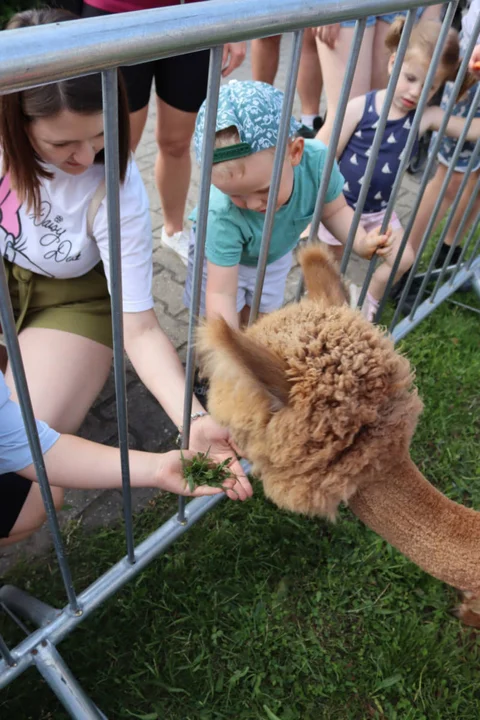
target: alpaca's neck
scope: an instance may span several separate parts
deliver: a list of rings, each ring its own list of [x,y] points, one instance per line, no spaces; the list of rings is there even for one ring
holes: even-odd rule
[[[462,590],[480,591],[480,513],[464,507],[449,500],[427,482],[408,456],[388,469],[384,476],[360,489],[349,501],[350,508],[364,523],[426,571],[441,580]]]

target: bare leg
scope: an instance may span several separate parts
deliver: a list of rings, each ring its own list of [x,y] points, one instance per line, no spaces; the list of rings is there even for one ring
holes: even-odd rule
[[[388,61],[390,56],[390,52],[385,44],[385,39],[391,25],[383,20],[377,20],[375,27],[375,31],[373,45],[373,54],[371,80],[371,89],[382,89],[386,87],[388,83]]]
[[[333,50],[317,39],[316,43],[320,61],[324,87],[327,101],[327,117],[324,125],[316,137],[328,145],[332,131],[336,112],[340,96],[342,84],[341,79],[345,73],[354,32],[354,28],[340,28],[340,32]],[[366,28],[357,63],[350,94],[350,98],[366,94],[370,89],[371,81],[372,51],[375,27]]]
[[[255,39],[251,41],[251,54],[252,76],[254,80],[268,83],[273,85],[278,70],[281,35],[268,37]]]
[[[297,83],[297,89],[301,103],[301,112],[305,115],[318,115],[319,111],[321,94],[323,85],[321,69],[317,50],[315,37],[312,28],[306,28],[304,34]]]
[[[177,109],[157,98],[157,118],[156,137],[159,150],[155,167],[155,179],[161,200],[165,231],[169,236],[183,229],[185,209],[191,174],[190,144],[195,125],[196,113],[185,112]]]
[[[28,328],[19,334],[20,347],[35,417],[44,421],[61,433],[75,433],[105,382],[111,365],[112,351],[103,345],[75,334],[56,330],[37,328]],[[0,541],[0,546],[5,546],[24,539],[39,528],[45,520],[46,516],[38,484],[33,484],[9,537]],[[12,392],[12,399],[18,401],[10,365],[8,363],[5,376],[7,384]],[[55,508],[60,509],[63,503],[63,489],[51,486]]]
[[[56,330],[39,328],[28,328],[19,334],[19,341],[35,418],[45,421],[60,433],[75,433],[105,383],[111,366],[112,349],[76,334]],[[18,401],[10,365],[8,364],[5,379],[12,392],[12,399]]]
[[[132,152],[135,152],[140,142],[147,119],[148,115],[148,105],[143,108],[129,115],[130,123],[130,143]]]
[[[444,241],[446,245],[452,245],[458,226],[463,219],[467,208],[468,203],[474,191],[480,171],[477,171],[472,173],[467,183],[465,190],[462,195],[458,206]],[[480,196],[477,196],[474,206],[467,219],[465,227],[466,233],[480,210]],[[463,174],[455,172],[453,177],[455,178],[455,184],[459,185],[463,178]],[[463,241],[460,237],[459,244]],[[452,197],[451,202],[454,202]],[[458,178],[455,176],[461,176]]]
[[[424,195],[416,216],[409,239],[409,243],[416,253],[417,253],[431,217],[434,206],[439,196],[444,179],[448,169],[445,165],[439,164],[434,177],[427,185]],[[454,173],[448,187],[440,207],[432,232],[436,229],[451,205],[463,176],[459,173]]]

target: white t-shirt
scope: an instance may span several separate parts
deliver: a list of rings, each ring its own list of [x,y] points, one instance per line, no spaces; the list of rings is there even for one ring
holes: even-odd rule
[[[109,264],[106,198],[102,201],[93,223],[94,240],[87,235],[87,211],[91,200],[105,173],[104,165],[93,165],[80,175],[74,176],[48,165],[47,169],[55,174],[52,180],[41,179],[41,214],[36,218],[21,205],[10,186],[8,174],[0,182],[0,251],[6,259],[31,271],[54,278],[71,278],[85,275],[102,260],[109,285]],[[137,166],[132,158],[129,164],[124,184],[120,186],[120,206],[123,306],[124,312],[140,312],[153,308],[152,285],[152,235],[148,197]]]

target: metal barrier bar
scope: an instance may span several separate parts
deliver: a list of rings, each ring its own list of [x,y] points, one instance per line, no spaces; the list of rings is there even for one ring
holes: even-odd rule
[[[55,509],[49,482],[46,473],[45,465],[28,388],[18,340],[3,259],[3,256],[0,261],[0,315],[10,363],[31,453],[47,517],[47,522],[52,538],[69,604],[73,612],[81,612],[77,599],[61,536],[59,524]]]
[[[295,32],[294,37],[289,69],[282,107],[280,124],[275,153],[272,175],[268,197],[258,262],[253,296],[249,319],[249,326],[257,319],[266,269],[269,248],[276,210],[277,201],[287,144],[289,137],[289,131],[296,86],[303,36],[303,30]]]
[[[480,178],[479,176],[473,192],[468,202],[467,207],[455,234],[454,239],[443,265],[430,298],[431,303],[435,300],[436,295],[449,266],[454,251],[461,239],[469,216],[476,202],[480,188]],[[451,213],[448,219],[439,242],[439,248],[443,243],[446,235],[453,219],[453,207]],[[460,187],[457,195],[461,196],[463,192],[462,187]],[[478,151],[473,155],[478,158]],[[480,143],[477,143],[479,151],[480,149]],[[467,176],[468,169],[465,174]]]
[[[455,282],[451,284],[445,283],[439,290],[436,303],[431,303],[424,301],[419,307],[413,319],[410,316],[406,317],[394,327],[391,333],[392,339],[396,342],[403,338],[416,327],[438,307],[441,303],[447,299],[454,293],[468,280],[472,277],[472,271],[480,274],[480,257],[477,257],[471,269],[462,268],[458,273]]]
[[[471,269],[471,267],[476,258],[476,257],[480,250],[480,236],[477,240],[473,250],[472,255],[469,260],[467,264],[467,269]],[[477,217],[475,228],[477,229],[479,226],[480,216],[478,219]]]
[[[388,84],[385,98],[378,122],[359,196],[354,213],[354,215],[340,265],[340,271],[343,276],[347,267],[353,246],[356,233],[358,228],[377,160],[397,82],[404,59],[416,15],[416,11],[410,10],[407,16],[400,40],[390,78]],[[359,306],[363,302],[366,292],[365,282],[359,300]]]
[[[119,144],[118,113],[118,80],[117,69],[102,72],[103,105],[105,140],[105,167],[110,268],[110,288],[112,311],[113,347],[114,371],[122,481],[123,510],[128,558],[130,563],[135,563],[129,460],[128,426],[125,369],[123,314],[120,207],[119,195],[120,181],[118,148]]]
[[[455,81],[452,89],[452,93],[445,109],[445,114],[432,147],[430,149],[429,155],[424,172],[421,185],[404,234],[405,242],[407,242],[409,237],[424,194],[425,190],[430,178],[430,174],[436,161],[436,156],[460,89],[468,67],[469,59],[475,46],[476,40],[480,31],[480,14],[475,23],[471,38],[468,44]],[[408,294],[412,283],[421,260],[421,257],[427,241],[424,236],[423,240],[411,269],[391,323],[389,329],[390,333],[398,321],[403,305]]]
[[[450,285],[454,281],[457,274],[460,269],[465,261],[465,258],[469,249],[478,227],[480,220],[480,212],[476,218],[473,222],[469,232],[467,238],[463,244],[463,248],[457,263],[453,269],[452,273],[448,281]],[[475,247],[467,264],[467,268],[469,268],[475,257]]]
[[[0,65],[0,91],[13,91],[82,74],[97,72],[124,65],[142,63],[161,58],[206,49],[219,44],[294,31],[301,28],[332,23],[402,10],[417,9],[420,0],[350,0],[264,0],[260,4],[248,0],[209,0],[209,2],[175,6],[143,11],[139,13],[121,13],[111,16],[85,19],[70,23],[7,31],[2,38],[2,61]],[[439,0],[423,0],[422,7],[436,4]]]
[[[412,318],[422,298],[429,281],[430,275],[435,265],[442,244],[458,206],[468,181],[475,162],[480,151],[480,139],[472,155],[453,204],[449,211],[446,224],[443,232],[437,244],[416,297],[410,314]],[[425,247],[430,237],[440,206],[444,199],[448,184],[453,174],[456,162],[460,154],[467,131],[476,112],[476,107],[472,105],[466,121],[464,130],[461,137],[458,142],[442,186],[439,197],[437,200],[424,237]],[[480,99],[480,86],[477,94]]]
[[[403,157],[393,186],[391,195],[386,209],[385,216],[390,221],[405,172],[408,166],[413,148],[418,135],[418,131],[423,113],[427,104],[429,95],[443,50],[445,40],[450,29],[458,3],[457,0],[449,4],[443,21],[442,26],[427,74],[417,107],[404,151]],[[392,286],[401,261],[402,256],[408,240],[408,235],[404,233],[386,285],[384,293],[381,299],[375,318],[376,323],[380,322]],[[369,266],[365,283],[367,290],[376,265],[375,255]],[[386,226],[382,230],[386,230]]]
[[[354,34],[338,105],[336,111],[332,134],[329,144],[320,186],[309,233],[308,243],[312,243],[317,236],[329,183],[336,156],[336,150],[348,102],[359,53],[366,26],[366,19],[361,19],[356,22]],[[296,301],[300,301],[304,285],[302,277],[297,285],[296,296]]]
[[[98,710],[94,704],[85,693],[55,647],[49,641],[43,641],[32,653],[34,663],[42,676],[62,703],[66,710],[75,718],[82,720],[106,720],[106,716]]]
[[[189,317],[185,393],[183,417],[182,448],[187,448],[189,444],[195,364],[195,333],[198,321],[202,284],[202,279],[211,178],[213,154],[215,141],[216,121],[222,64],[223,46],[219,46],[211,49],[207,89],[205,128],[202,150],[202,170],[199,193],[198,211],[195,232],[194,272]],[[185,497],[179,497],[178,521],[182,523],[186,522],[185,515]]]
[[[52,621],[59,615],[61,611],[43,602],[23,591],[11,585],[5,585],[0,588],[0,603],[9,610],[16,614],[26,618],[38,626],[46,625]]]
[[[2,636],[0,634],[0,654],[4,660],[9,666],[14,667],[15,665],[15,661],[10,652],[8,647],[5,642]]]
[[[136,547],[136,562],[132,565],[125,556],[80,594],[78,599],[82,609],[81,613],[75,613],[68,607],[62,610],[61,614],[47,625],[40,628],[28,636],[11,652],[16,664],[15,667],[9,667],[4,661],[0,661],[0,690],[26,669],[32,662],[31,652],[44,640],[48,640],[53,644],[57,644],[93,611],[144,568],[205,515],[210,510],[225,498],[224,494],[195,498],[187,504],[186,511],[187,522],[183,524],[179,523],[176,514]],[[246,472],[249,466],[244,462],[243,466]]]

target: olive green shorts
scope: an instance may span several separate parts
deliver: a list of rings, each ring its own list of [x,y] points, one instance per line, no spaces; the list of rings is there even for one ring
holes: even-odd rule
[[[109,347],[113,347],[112,332],[111,303],[105,275],[101,264],[86,274],[77,278],[61,279],[52,278],[34,273],[8,261],[4,260],[10,294],[18,332],[28,327],[56,329],[76,334],[93,340]]]

